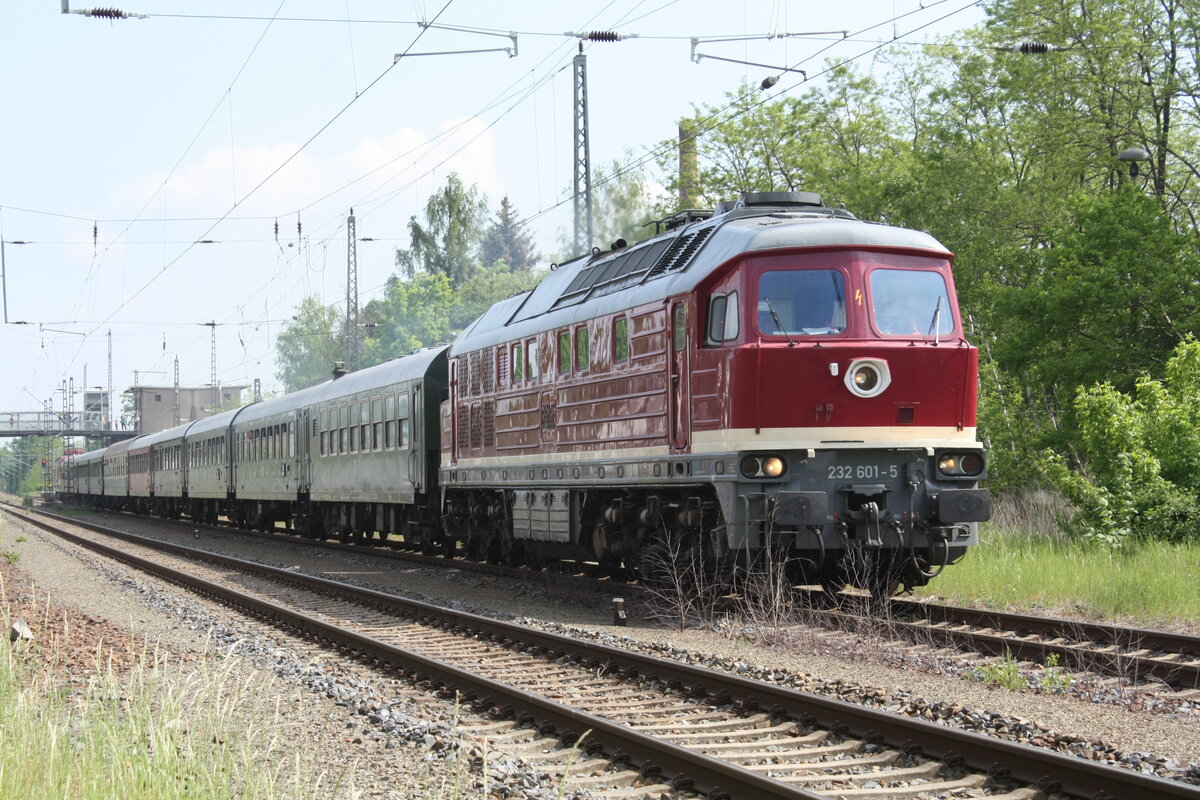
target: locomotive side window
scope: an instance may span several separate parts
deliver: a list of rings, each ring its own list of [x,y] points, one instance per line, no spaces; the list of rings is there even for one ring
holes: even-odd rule
[[[681,353],[686,347],[686,305],[680,304],[675,306],[673,314],[673,328],[674,350]]]
[[[613,345],[614,351],[613,356],[614,362],[625,362],[629,360],[630,349],[629,330],[628,319],[625,317],[619,317],[614,321],[613,332]]]
[[[535,339],[526,341],[526,350],[527,358],[526,360],[528,377],[531,381],[537,379],[539,375],[538,356],[538,341]]]
[[[870,273],[871,310],[876,329],[883,335],[950,335],[955,325],[944,278],[940,273],[926,270],[876,269]]]
[[[571,336],[569,331],[560,331],[558,338],[558,366],[559,372],[563,373],[570,372],[572,363],[571,352]]]
[[[524,380],[524,362],[522,345],[519,343],[511,346],[512,370],[512,379],[514,383],[520,382]]]
[[[717,295],[710,298],[708,324],[708,339],[710,343],[715,343],[729,341],[737,338],[739,334],[739,312],[738,295],[736,291],[725,295]]]
[[[575,335],[575,366],[577,370],[587,370],[590,364],[589,335],[587,325],[576,328]]]

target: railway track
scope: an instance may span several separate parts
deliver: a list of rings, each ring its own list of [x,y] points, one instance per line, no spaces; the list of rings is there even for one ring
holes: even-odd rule
[[[1200,698],[1200,636],[987,610],[963,608],[897,598],[880,607],[877,603],[868,610],[887,634],[909,642],[944,647],[1042,665],[1056,661],[1062,669],[1120,681],[1150,691],[1171,690],[1184,699]],[[592,590],[609,592],[619,588],[622,594],[635,599],[642,595],[642,586],[587,576],[582,569],[539,572],[458,558],[424,555],[384,543],[349,544],[328,540],[298,539],[290,534],[248,531],[227,526],[206,526],[158,520],[190,530],[210,530],[232,535],[279,540],[359,555],[367,554],[419,565],[454,568],[518,580],[535,580],[578,588],[581,581]],[[808,592],[809,619],[835,630],[857,630],[863,615],[850,609],[824,608],[829,598],[819,591]],[[843,601],[851,605],[863,599],[844,594]]]
[[[21,516],[39,527],[213,597],[302,636],[315,639],[443,693],[456,692],[484,719],[467,732],[500,749],[553,750],[567,761],[579,757],[580,778],[571,784],[613,797],[642,795],[651,788],[685,794],[699,791],[711,798],[859,798],[990,797],[994,800],[1033,800],[1037,798],[1200,798],[1196,788],[1055,753],[703,669],[419,603],[352,586],[136,536],[74,519],[57,521]],[[63,530],[64,522],[125,540],[120,549]]]

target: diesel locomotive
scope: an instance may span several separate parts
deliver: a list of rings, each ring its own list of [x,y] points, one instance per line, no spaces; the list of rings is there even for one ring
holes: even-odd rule
[[[977,542],[977,524],[990,516],[985,453],[976,436],[978,350],[967,342],[957,302],[949,251],[926,233],[859,220],[808,192],[749,193],[710,212],[687,211],[663,222],[664,232],[631,247],[622,242],[554,268],[534,289],[495,304],[447,346],[333,378],[324,384],[70,459],[66,464],[62,492],[74,501],[269,528],[282,524],[303,536],[390,537],[426,549],[536,567],[555,560],[594,562],[617,574],[646,576],[681,558],[724,576],[769,562],[790,581],[836,589],[849,582],[882,594],[925,583]]]

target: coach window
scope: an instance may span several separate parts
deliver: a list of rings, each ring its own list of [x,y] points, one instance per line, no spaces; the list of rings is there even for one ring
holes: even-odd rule
[[[372,401],[373,450],[381,450],[384,444],[383,433],[383,421],[382,398],[376,397]]]
[[[570,372],[572,363],[571,344],[571,336],[569,331],[560,331],[558,338],[558,368],[560,373]]]
[[[628,319],[625,317],[619,317],[614,321],[613,328],[613,360],[618,363],[629,361],[630,345],[628,327]]]
[[[360,430],[360,443],[362,452],[366,452],[371,449],[370,440],[370,430],[369,426],[370,418],[370,404],[367,400],[360,404],[359,422]]]
[[[539,375],[538,354],[538,343],[536,339],[527,340],[525,347],[527,357],[526,361],[528,378],[532,381],[537,379]]]
[[[349,431],[348,427],[349,413],[349,408],[345,405],[340,405],[338,411],[338,419],[339,423],[338,434],[338,452],[343,454],[349,451]]]
[[[518,343],[512,345],[510,350],[511,354],[512,372],[512,382],[517,383],[524,380],[524,361],[522,345]]]
[[[389,394],[384,399],[384,420],[385,418],[384,433],[385,439],[384,444],[387,449],[391,449],[395,447],[395,396]]]
[[[409,445],[409,395],[406,393],[402,393],[397,396],[397,414],[398,436],[397,447],[406,449]]]

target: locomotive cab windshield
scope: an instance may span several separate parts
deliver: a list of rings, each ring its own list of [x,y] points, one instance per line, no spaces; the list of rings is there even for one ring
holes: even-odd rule
[[[846,330],[845,278],[840,271],[828,269],[804,269],[800,270],[771,270],[763,273],[759,279],[757,325],[761,334],[771,336],[819,336],[839,334]]]
[[[913,335],[946,337],[954,332],[954,321],[944,277],[939,272],[928,270],[894,269],[874,269],[869,276],[869,288],[871,299],[871,312],[876,331],[883,335]]]

